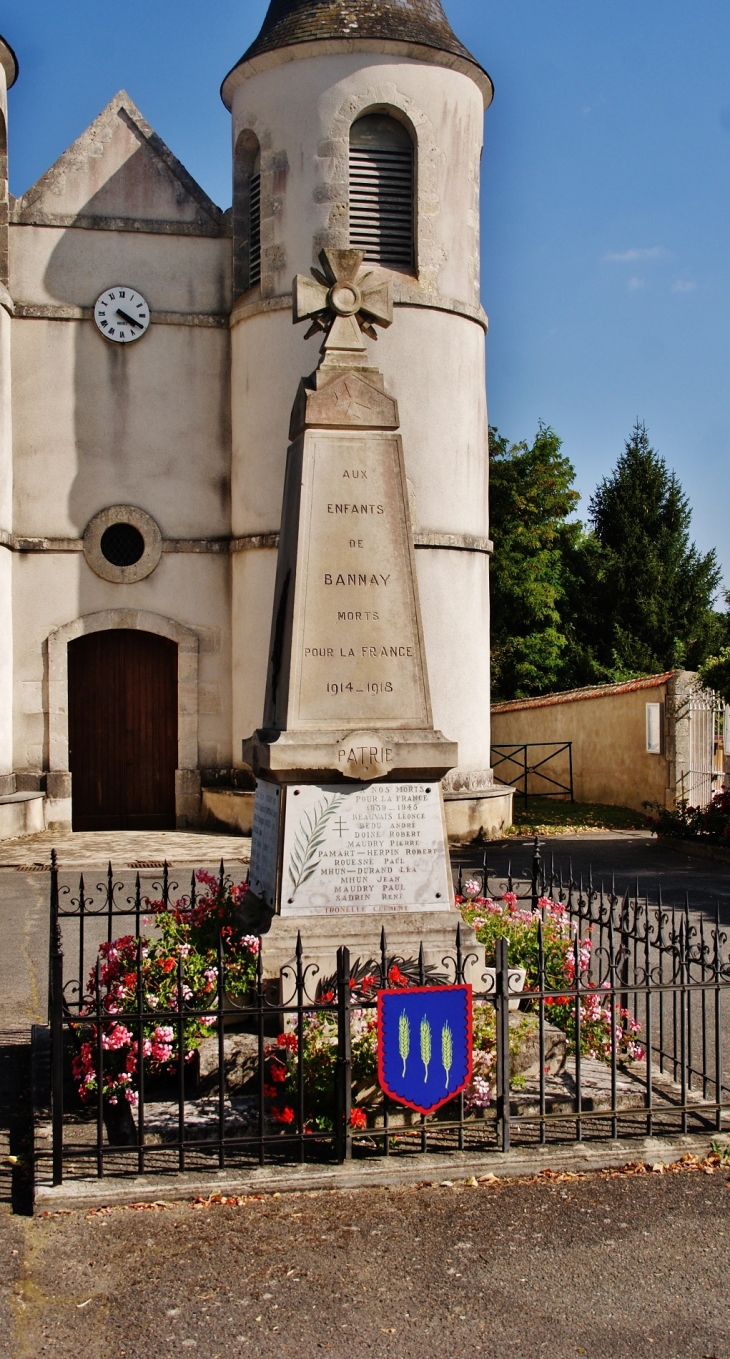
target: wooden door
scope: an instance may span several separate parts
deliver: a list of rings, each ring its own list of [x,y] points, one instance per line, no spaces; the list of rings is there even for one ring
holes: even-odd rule
[[[123,629],[94,632],[72,641],[68,647],[69,762],[72,778],[72,824],[74,830],[169,829],[175,828],[175,772],[177,764],[177,644],[153,633]]]

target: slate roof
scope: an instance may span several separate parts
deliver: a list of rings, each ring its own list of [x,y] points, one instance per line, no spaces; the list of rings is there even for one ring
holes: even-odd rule
[[[241,60],[247,60],[256,55],[295,43],[332,38],[372,37],[421,43],[474,60],[451,30],[440,0],[272,0],[260,33]]]
[[[405,42],[430,47],[468,61],[481,70],[479,64],[453,33],[440,0],[270,0],[269,8],[259,35],[243,55],[236,67],[256,57],[291,45],[329,39],[375,39]]]

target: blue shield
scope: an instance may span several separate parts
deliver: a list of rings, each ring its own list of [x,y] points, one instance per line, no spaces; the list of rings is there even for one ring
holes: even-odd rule
[[[467,985],[413,988],[405,990],[382,990],[378,992],[378,1069],[381,1088],[393,1099],[425,1115],[431,1113],[463,1090],[472,1077],[472,987]]]

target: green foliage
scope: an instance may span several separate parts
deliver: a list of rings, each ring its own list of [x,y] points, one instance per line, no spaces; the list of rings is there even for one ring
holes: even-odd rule
[[[572,464],[560,451],[561,441],[551,428],[541,424],[533,444],[510,445],[495,429],[490,430],[491,514],[495,547],[492,568],[492,629],[493,697],[497,701],[592,684],[617,682],[678,667],[693,669],[730,644],[730,612],[721,614],[712,606],[721,575],[714,550],[702,555],[690,539],[691,509],[676,476],[650,444],[645,426],[638,421],[613,472],[601,481],[589,503],[590,530],[572,517],[578,501]]]
[[[580,498],[572,486],[576,474],[569,460],[560,453],[561,441],[554,431],[541,423],[531,448],[525,441],[513,446],[494,429],[490,429],[490,500],[495,543],[491,569],[492,692],[495,700],[527,696],[555,689],[562,673],[567,642],[561,609],[565,594],[564,558],[581,534],[580,524],[567,521]]]
[[[526,807],[520,799],[515,799],[513,815],[514,823],[509,833],[521,836],[528,834],[542,837],[583,830],[646,829],[646,815],[627,807],[565,801],[536,796],[529,799]]]
[[[694,668],[703,660],[718,634],[718,617],[712,606],[721,575],[714,550],[702,556],[690,539],[691,510],[676,475],[668,470],[665,460],[651,447],[645,426],[638,420],[613,473],[599,484],[589,503],[589,515],[600,552],[593,581],[599,622],[587,640],[597,660],[605,666],[649,673],[677,667]]]
[[[684,803],[672,810],[657,804],[646,804],[653,814],[652,820],[655,832],[659,835],[677,839],[701,840],[730,847],[730,792],[724,790],[715,794],[706,807],[691,807]]]
[[[703,686],[716,691],[726,704],[730,704],[730,646],[726,646],[720,650],[719,654],[708,657],[698,668],[699,679]]]

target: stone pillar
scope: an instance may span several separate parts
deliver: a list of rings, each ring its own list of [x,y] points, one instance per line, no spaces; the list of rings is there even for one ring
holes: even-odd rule
[[[262,726],[244,743],[243,756],[260,779],[256,794],[247,914],[258,930],[272,929],[266,948],[282,961],[291,951],[299,924],[313,929],[321,966],[332,960],[335,937],[346,937],[351,948],[374,951],[385,916],[411,941],[430,931],[429,953],[450,948],[458,920],[454,907],[440,779],[458,762],[458,747],[433,726],[397,403],[368,359],[362,336],[393,321],[390,288],[362,268],[362,252],[325,250],[313,279],[295,279],[295,320],[309,319],[325,336],[319,369],[300,385],[292,413]]]
[[[425,49],[376,50],[376,44],[354,42],[292,46],[240,64],[223,85],[224,98],[232,110],[234,148],[245,134],[261,149],[261,283],[238,298],[232,313],[232,535],[252,545],[233,557],[233,743],[259,724],[263,702],[276,567],[275,538],[280,526],[290,398],[302,370],[301,344],[291,330],[291,276],[317,262],[320,249],[349,247],[349,150],[352,122],[369,111],[387,112],[409,129],[416,158],[416,267],[412,272],[368,265],[375,278],[391,283],[397,324],[367,351],[399,401],[434,724],[459,745],[459,765],[445,783],[446,796],[465,800],[463,827],[476,834],[484,823],[481,806],[493,789],[490,763],[488,435],[484,369],[486,321],[479,293],[479,177],[486,85],[470,70]],[[316,341],[310,340],[313,369]]]

